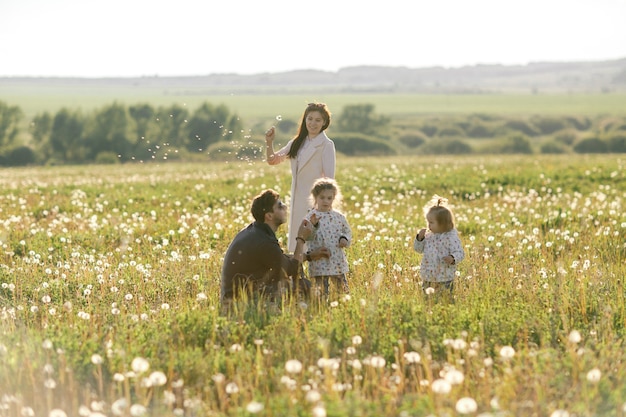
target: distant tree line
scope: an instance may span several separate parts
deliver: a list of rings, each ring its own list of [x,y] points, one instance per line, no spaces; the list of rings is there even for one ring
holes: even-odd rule
[[[202,104],[194,110],[176,104],[166,107],[155,107],[146,103],[127,106],[115,102],[88,114],[65,107],[53,114],[46,112],[37,115],[29,122],[27,133],[21,130],[23,114],[20,108],[0,101],[0,166],[19,166],[33,164],[56,164],[113,163],[133,161],[215,159],[263,159],[262,136],[254,139],[244,128],[244,122],[224,105]],[[349,156],[373,156],[403,154],[470,154],[594,153],[626,153],[626,117],[608,116],[596,118],[563,116],[508,117],[480,114],[457,116],[425,116],[398,120],[376,114],[374,104],[346,105],[339,114],[333,116],[331,136],[339,152]],[[295,134],[300,120],[282,120],[277,128],[287,135]]]
[[[36,115],[29,125],[30,143],[16,143],[22,114],[19,108],[0,102],[0,148],[2,152],[0,162],[4,165],[22,165],[31,163],[68,164],[124,162],[134,160],[148,161],[154,159],[180,158],[184,154],[204,153],[214,143],[225,140],[240,140],[243,136],[243,125],[238,116],[223,105],[215,106],[206,102],[192,112],[184,106],[154,107],[149,104],[140,104],[127,106],[115,102],[89,114],[84,114],[77,110],[63,108],[53,115],[47,112]]]

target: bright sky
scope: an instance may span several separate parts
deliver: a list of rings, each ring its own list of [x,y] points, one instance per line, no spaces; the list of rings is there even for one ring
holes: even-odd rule
[[[541,61],[591,61],[626,58],[626,0],[421,0],[354,1],[350,0],[92,0],[0,0],[0,76],[71,76],[88,77],[205,75],[215,73],[248,74],[306,69],[334,71],[346,67],[364,65],[400,66],[415,68],[435,66],[454,67],[481,64],[522,64]]]

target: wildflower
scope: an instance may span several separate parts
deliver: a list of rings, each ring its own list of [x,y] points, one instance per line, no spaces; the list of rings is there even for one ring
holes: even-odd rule
[[[258,413],[263,410],[264,406],[262,403],[255,401],[251,401],[246,407],[246,411],[250,413],[254,414]]]
[[[352,344],[356,346],[361,344],[362,342],[362,337],[358,335],[356,335],[352,337]]]
[[[147,410],[146,407],[140,404],[133,404],[130,408],[130,412],[131,416],[136,417],[137,417],[141,416],[145,414]]]
[[[568,417],[571,415],[566,410],[558,409],[557,409],[549,416],[552,417]]]
[[[410,352],[405,352],[403,356],[405,360],[409,363],[419,363],[421,360],[421,356],[416,352],[412,351]]]
[[[582,339],[582,337],[579,331],[575,330],[572,330],[569,335],[568,338],[568,339],[571,343],[576,344],[580,343]]]
[[[374,356],[370,358],[370,365],[375,368],[382,368],[384,367],[386,363],[385,359],[381,356]]]
[[[431,387],[432,391],[437,394],[441,394],[444,395],[450,393],[452,387],[450,383],[444,379],[437,379],[432,382]]]
[[[326,417],[326,412],[325,408],[319,405],[315,407],[314,407],[312,411],[312,416],[315,417]]]
[[[287,361],[285,365],[285,368],[287,372],[292,374],[296,374],[301,372],[303,367],[302,363],[298,360],[297,359],[294,359]]]
[[[315,403],[321,400],[321,394],[316,390],[311,390],[309,391],[308,391],[305,397],[306,401],[310,403]]]
[[[148,370],[149,368],[149,363],[146,359],[139,357],[135,357],[137,358],[134,358],[131,364],[131,368],[135,373],[140,374]]]
[[[21,416],[24,417],[35,417],[35,413],[33,409],[30,407],[23,407],[21,410]]]
[[[150,374],[149,379],[151,382],[152,386],[163,386],[167,382],[167,378],[163,372],[159,371],[155,371]]]
[[[464,380],[464,374],[460,371],[456,369],[452,368],[445,373],[444,379],[452,385],[457,385],[461,384]]]
[[[242,345],[238,344],[234,343],[236,344],[231,345],[230,350],[231,353],[233,353],[241,351],[243,349]]]
[[[237,384],[233,382],[231,382],[226,385],[225,390],[227,394],[236,394],[239,392],[239,388]]]
[[[63,410],[59,409],[52,409],[49,413],[48,417],[67,417],[67,415]]]
[[[504,359],[512,359],[515,354],[515,350],[513,347],[509,346],[503,346],[500,350],[500,356]]]
[[[477,404],[475,400],[469,397],[464,397],[460,399],[459,399],[456,404],[456,411],[462,414],[467,414],[474,413],[477,409]]]
[[[586,377],[588,381],[592,383],[598,383],[601,377],[601,372],[598,368],[594,368],[587,373]]]
[[[100,365],[103,363],[103,359],[101,355],[97,354],[93,354],[91,357],[91,362],[95,365]]]

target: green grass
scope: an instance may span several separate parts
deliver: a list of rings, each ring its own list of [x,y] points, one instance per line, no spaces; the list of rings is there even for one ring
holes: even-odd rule
[[[250,221],[250,198],[267,186],[287,195],[290,182],[287,167],[237,161],[190,164],[131,164],[120,166],[42,167],[4,170],[0,184],[5,191],[0,197],[0,384],[2,416],[45,415],[57,408],[72,416],[89,410],[107,415],[139,415],[143,406],[149,415],[184,415],[258,416],[383,416],[460,415],[458,401],[468,396],[478,407],[468,415],[550,415],[559,409],[574,415],[622,416],[626,406],[626,356],[623,344],[626,322],[625,286],[626,160],[613,155],[519,157],[420,157],[338,160],[338,178],[344,197],[344,209],[353,230],[353,245],[349,248],[351,296],[330,305],[301,307],[288,304],[278,313],[244,308],[232,318],[220,316],[217,302],[222,255],[233,236]],[[418,254],[412,250],[412,238],[424,224],[422,209],[434,193],[450,198],[466,253],[452,301],[420,291]],[[143,358],[150,369],[139,366]]]
[[[385,94],[381,93],[345,94],[330,94],[313,90],[288,94],[267,94],[262,91],[252,94],[235,90],[203,93],[201,89],[195,91],[149,87],[112,87],[100,86],[85,88],[66,86],[49,86],[42,88],[20,86],[6,87],[2,87],[2,100],[11,105],[16,105],[22,108],[28,121],[36,114],[46,111],[54,113],[63,107],[82,110],[87,113],[103,107],[116,101],[128,105],[147,102],[156,107],[177,104],[186,106],[192,111],[205,101],[215,104],[224,104],[246,122],[251,124],[267,119],[271,121],[278,115],[298,121],[307,103],[313,101],[326,102],[334,113],[339,114],[346,105],[369,103],[374,105],[377,113],[397,118],[437,115],[463,115],[477,113],[501,115],[580,115],[591,116],[608,114],[620,116],[626,114],[626,94],[509,94]]]

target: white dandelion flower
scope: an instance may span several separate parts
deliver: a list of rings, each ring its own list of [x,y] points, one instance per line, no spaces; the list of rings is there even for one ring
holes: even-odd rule
[[[258,413],[264,409],[264,405],[262,403],[255,401],[251,401],[246,407],[246,411],[252,414],[254,414]]]
[[[477,405],[476,401],[472,398],[468,397],[464,397],[460,399],[459,399],[456,404],[456,411],[462,414],[467,414],[474,413],[477,409]]]
[[[591,383],[597,383],[600,381],[602,373],[601,372],[598,368],[594,368],[588,372],[586,376],[587,380]]]
[[[288,373],[292,374],[296,374],[301,372],[303,368],[303,367],[302,363],[298,360],[296,359],[292,359],[287,361],[285,365],[285,369]]]
[[[512,359],[515,354],[515,350],[513,347],[509,346],[503,346],[500,350],[500,356],[505,359]]]
[[[431,387],[432,391],[437,394],[440,394],[445,395],[451,392],[452,386],[447,380],[443,379],[437,379],[432,382]]]
[[[569,335],[568,338],[568,339],[571,343],[576,344],[580,343],[582,341],[582,337],[579,331],[577,330],[572,330]]]
[[[139,357],[135,357],[131,363],[131,367],[133,371],[137,374],[140,374],[147,371],[149,368],[149,363],[146,359]]]

